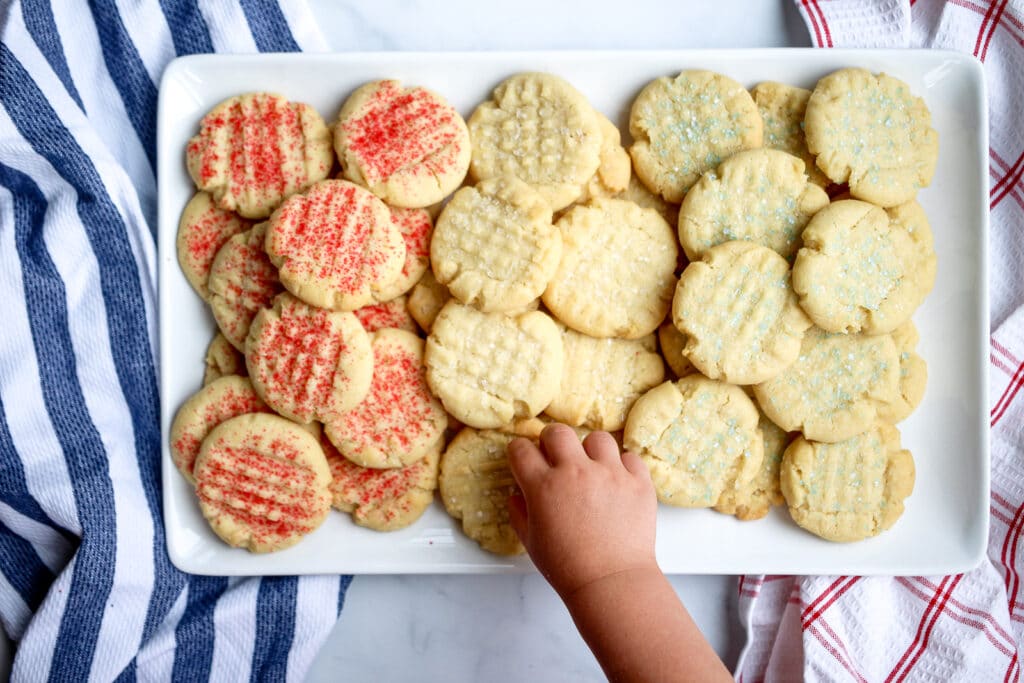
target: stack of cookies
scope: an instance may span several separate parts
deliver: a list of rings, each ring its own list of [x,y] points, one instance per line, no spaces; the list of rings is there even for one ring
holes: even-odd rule
[[[748,91],[723,75],[695,70],[649,83],[632,105],[628,152],[616,127],[567,82],[551,74],[523,73],[503,81],[466,121],[437,93],[391,81],[369,82],[348,97],[332,130],[310,107],[262,92],[232,98],[208,113],[187,149],[188,169],[199,191],[181,216],[178,260],[195,291],[209,303],[220,332],[209,347],[204,387],[180,408],[170,434],[174,464],[195,487],[202,513],[225,542],[257,552],[286,548],[320,525],[332,505],[371,529],[393,530],[416,522],[439,487],[444,507],[484,549],[501,555],[523,552],[508,520],[507,499],[515,487],[504,449],[515,435],[535,438],[550,420],[611,433],[648,462],[661,502],[757,519],[784,502],[799,525],[830,540],[858,540],[893,525],[913,484],[913,464],[894,426],[922,400],[926,372],[910,317],[933,285],[936,264],[926,217],[912,197],[933,171],[937,147],[924,105],[897,80],[850,68],[825,77],[812,93],[772,82]]]

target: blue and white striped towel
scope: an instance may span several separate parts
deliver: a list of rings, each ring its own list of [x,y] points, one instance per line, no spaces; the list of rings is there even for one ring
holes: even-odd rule
[[[160,441],[156,356],[155,237],[156,215],[155,148],[157,89],[162,70],[173,57],[189,53],[324,50],[327,46],[302,0],[92,0],[0,0],[0,443],[0,618],[7,636],[16,643],[13,680],[301,680],[340,612],[349,577],[233,579],[188,576],[171,566],[165,547],[160,494]]]

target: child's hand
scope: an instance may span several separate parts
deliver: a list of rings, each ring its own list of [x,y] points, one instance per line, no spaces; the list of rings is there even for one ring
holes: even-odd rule
[[[576,434],[566,426],[555,424],[545,428],[540,437],[540,450],[523,437],[512,441],[508,448],[509,465],[523,493],[509,500],[511,522],[535,564],[563,599],[585,586],[609,576],[627,571],[652,569],[658,572],[654,547],[657,501],[646,465],[637,455],[627,452],[621,455],[614,439],[607,432],[592,432],[581,444]]]

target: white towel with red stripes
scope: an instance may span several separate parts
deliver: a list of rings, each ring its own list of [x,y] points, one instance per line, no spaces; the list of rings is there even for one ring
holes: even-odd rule
[[[780,680],[877,681],[934,680],[1019,681],[1024,612],[1021,578],[1024,563],[1024,422],[1024,279],[1019,272],[1024,256],[1024,8],[1024,0],[796,0],[815,44],[820,47],[936,47],[974,54],[984,65],[990,97],[990,280],[991,346],[990,385],[992,466],[991,525],[987,559],[979,568],[962,575],[922,577],[835,577],[743,576],[739,582],[740,616],[749,636],[735,673],[740,681]]]

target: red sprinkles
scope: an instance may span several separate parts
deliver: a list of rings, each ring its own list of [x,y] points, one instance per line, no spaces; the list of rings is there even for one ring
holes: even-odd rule
[[[379,280],[388,255],[377,238],[379,209],[387,207],[370,192],[346,181],[330,180],[314,184],[306,194],[290,197],[276,213],[272,248],[276,255],[285,261],[281,267],[296,275],[307,275],[324,281],[331,289],[345,293],[359,292],[368,284]]]
[[[402,89],[397,81],[382,81],[357,115],[341,123],[347,135],[347,150],[356,157],[362,174],[370,184],[378,183],[399,171],[415,169],[419,172],[440,176],[436,161],[420,163],[447,148],[456,148],[455,153],[441,154],[449,168],[457,156],[459,129],[455,110],[431,92],[417,87]]]

